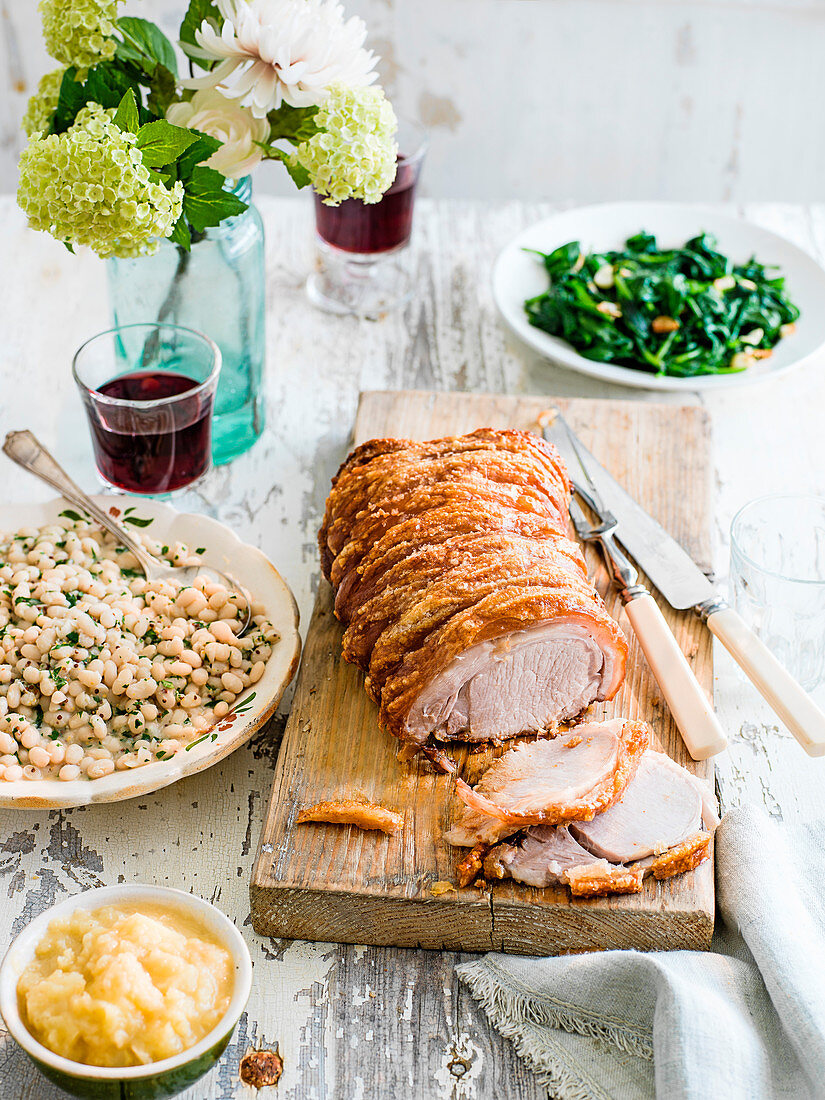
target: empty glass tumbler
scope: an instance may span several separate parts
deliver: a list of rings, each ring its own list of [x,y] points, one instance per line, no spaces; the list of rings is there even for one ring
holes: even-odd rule
[[[744,506],[733,519],[731,530],[731,598],[734,607],[760,638],[807,691],[812,691],[825,681],[825,498],[805,495],[774,495],[757,499]]]

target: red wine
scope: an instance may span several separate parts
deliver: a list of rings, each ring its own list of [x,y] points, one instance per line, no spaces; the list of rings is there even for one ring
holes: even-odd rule
[[[92,428],[96,462],[101,473],[107,481],[127,491],[139,493],[159,493],[170,492],[188,485],[205,473],[209,466],[211,446],[211,421],[213,394],[201,392],[161,406],[110,406],[101,402],[94,405]],[[115,378],[99,387],[98,393],[123,401],[150,402],[186,394],[199,386],[198,382],[182,374],[148,370]]]
[[[315,194],[316,228],[321,238],[329,244],[344,251],[365,254],[389,251],[407,243],[411,233],[415,187],[418,174],[418,164],[406,162],[399,156],[396,179],[379,203],[367,205],[358,199],[348,199],[336,207],[327,206]]]

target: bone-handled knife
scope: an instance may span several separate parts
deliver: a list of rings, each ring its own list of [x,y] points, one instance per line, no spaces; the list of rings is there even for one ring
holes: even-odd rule
[[[620,595],[628,618],[690,755],[697,760],[705,759],[725,750],[727,739],[703,688],[698,682],[685,656],[651,593],[639,583],[638,572],[618,546],[614,537],[619,523],[605,504],[582,461],[577,457],[577,441],[571,432],[568,442],[577,462],[568,466],[572,480],[582,479],[587,490],[586,502],[599,519],[598,527],[590,525],[574,497],[570,504],[570,513],[579,538],[599,544],[607,563],[613,583]],[[561,421],[560,431],[569,431],[566,421]]]
[[[588,499],[588,481],[594,485],[616,519],[615,536],[673,608],[679,610],[694,609],[745,672],[772,708],[810,756],[825,756],[825,714],[724,599],[685,551],[626,491],[595,458],[577,437],[572,445],[573,433],[558,410],[553,410],[556,418],[544,428],[544,437],[555,444],[565,462],[577,492],[591,508],[596,502]]]

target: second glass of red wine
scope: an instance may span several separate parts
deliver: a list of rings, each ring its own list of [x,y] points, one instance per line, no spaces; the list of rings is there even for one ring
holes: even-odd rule
[[[96,465],[102,478],[115,489],[134,494],[165,495],[190,487],[208,472],[211,462],[211,434],[214,399],[221,366],[221,354],[215,342],[199,332],[176,325],[148,323],[123,326],[103,332],[83,344],[73,359],[73,375],[81,394],[90,426]]]
[[[399,120],[397,170],[394,182],[378,203],[370,204],[351,198],[336,206],[326,205],[318,194],[314,195],[318,252],[316,270],[307,279],[307,293],[313,304],[328,312],[375,318],[407,301],[411,295],[413,286],[408,248],[412,231],[415,194],[427,147],[427,135],[422,127],[410,121]]]

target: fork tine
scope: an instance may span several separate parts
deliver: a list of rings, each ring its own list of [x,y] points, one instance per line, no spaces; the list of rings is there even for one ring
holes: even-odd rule
[[[571,497],[569,508],[569,512],[577,534],[580,539],[587,541],[597,536],[593,533],[596,531],[588,521],[581,507],[575,497]]]

